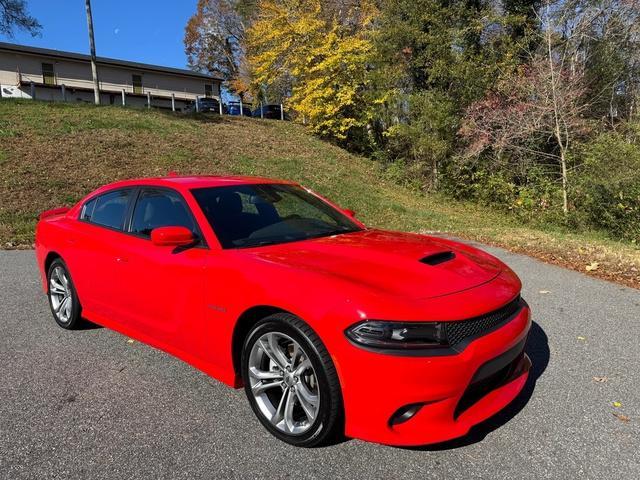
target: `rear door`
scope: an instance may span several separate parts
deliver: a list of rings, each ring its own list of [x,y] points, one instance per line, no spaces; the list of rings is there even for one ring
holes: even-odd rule
[[[202,240],[197,245],[185,247],[155,246],[150,239],[151,230],[164,226],[183,226],[191,230],[197,238],[202,238],[195,220],[182,196],[174,190],[163,187],[142,187],[139,191],[135,202],[123,247],[124,251],[121,269],[131,287],[122,293],[121,300],[128,313],[129,323],[142,333],[165,344],[193,353],[194,345],[200,345],[201,324],[204,314],[205,259],[209,251]]]
[[[67,260],[75,284],[84,309],[91,313],[117,321],[123,316],[124,312],[118,298],[122,289],[123,279],[118,268],[122,258],[121,242],[128,236],[123,231],[136,189],[130,188],[123,188],[109,191],[89,199],[83,206],[75,230],[75,235],[66,239],[73,253]]]

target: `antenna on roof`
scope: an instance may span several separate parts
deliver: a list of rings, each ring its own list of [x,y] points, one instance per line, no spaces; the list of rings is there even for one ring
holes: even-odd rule
[[[177,177],[178,175],[178,173],[177,172],[172,170],[173,171],[169,171],[167,174],[168,177]]]

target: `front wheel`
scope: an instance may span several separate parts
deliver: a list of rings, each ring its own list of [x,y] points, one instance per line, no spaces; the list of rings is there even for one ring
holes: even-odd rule
[[[270,316],[257,323],[246,338],[242,355],[242,374],[246,394],[254,412],[262,424],[276,437],[286,442],[297,446],[310,447],[319,445],[334,437],[339,429],[342,410],[341,392],[334,365],[324,345],[309,326],[293,315],[280,313]]]

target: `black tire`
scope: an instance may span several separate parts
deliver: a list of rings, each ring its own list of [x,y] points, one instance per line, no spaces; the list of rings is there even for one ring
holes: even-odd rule
[[[61,258],[57,258],[50,264],[47,274],[47,294],[52,314],[57,324],[62,328],[71,330],[79,327],[82,323],[81,312],[82,310],[73,281],[68,268],[65,263]],[[69,296],[71,303],[68,319],[62,317],[56,312],[54,295],[52,293],[52,276],[57,274],[53,272],[59,272],[63,271],[67,281],[66,286],[69,291]]]
[[[339,438],[343,433],[343,411],[341,390],[336,370],[329,354],[320,339],[308,325],[296,316],[285,313],[278,313],[269,316],[256,323],[245,339],[242,352],[241,363],[241,371],[246,394],[253,411],[265,428],[276,437],[290,444],[301,447],[314,447],[323,445]],[[318,412],[315,419],[304,433],[298,434],[286,433],[279,429],[262,413],[252,392],[249,374],[249,357],[255,343],[264,335],[271,332],[287,335],[298,343],[311,363],[317,382],[317,388],[319,392],[319,401]]]

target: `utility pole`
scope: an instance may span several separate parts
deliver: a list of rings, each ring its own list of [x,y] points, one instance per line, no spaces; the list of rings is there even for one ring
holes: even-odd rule
[[[86,0],[86,12],[90,46],[91,60],[91,64],[94,87],[94,96],[95,104],[98,105],[100,104],[100,96],[99,85],[96,62],[96,53],[94,35],[93,24],[90,0]]]

